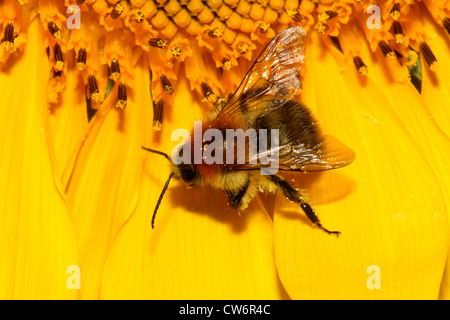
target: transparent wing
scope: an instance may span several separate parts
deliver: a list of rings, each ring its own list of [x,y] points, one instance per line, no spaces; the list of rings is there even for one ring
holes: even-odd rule
[[[312,172],[329,170],[343,167],[348,165],[354,161],[355,157],[355,153],[336,138],[329,135],[325,135],[320,142],[315,145],[309,146],[290,146],[287,148],[282,148],[279,157],[279,170],[284,171],[293,171]]]
[[[260,148],[259,139],[259,133],[253,136],[253,140],[241,148],[235,146],[235,153],[245,150],[245,161],[236,157],[233,164],[227,162],[227,170],[254,170],[276,166],[279,171],[300,171],[305,172],[329,170],[342,167],[351,163],[355,157],[355,153],[334,137],[322,135],[313,116],[306,107],[295,101],[294,96],[302,87],[300,71],[304,62],[305,42],[306,35],[303,28],[297,26],[286,29],[280,33],[269,43],[256,60],[246,75],[236,91],[216,116],[215,123],[220,128],[229,128],[228,124],[249,129],[277,129],[280,133],[280,143],[272,148]]]
[[[256,147],[252,149],[252,143],[248,143],[249,147],[246,147],[246,157],[245,162],[241,164],[235,163],[227,166],[233,170],[259,170],[263,168],[275,168],[280,171],[316,172],[340,168],[348,165],[354,161],[355,157],[354,151],[349,148],[333,136],[325,135],[315,144],[310,145],[306,144],[296,144],[282,145],[262,151],[256,149]]]
[[[282,107],[283,103],[290,100],[302,86],[300,75],[300,71],[304,60],[305,40],[306,34],[302,27],[297,26],[286,29],[277,35],[266,47],[261,53],[252,66],[235,92],[215,118],[219,121],[225,118],[241,118],[248,113],[266,112],[273,108],[278,108]],[[275,98],[277,99],[277,104],[273,104],[267,103]]]

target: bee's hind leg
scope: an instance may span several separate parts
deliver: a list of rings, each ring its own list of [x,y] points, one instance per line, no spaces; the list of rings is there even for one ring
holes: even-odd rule
[[[233,209],[240,210],[244,209],[247,205],[248,203],[248,199],[246,202],[244,197],[248,191],[248,189],[250,184],[250,180],[248,177],[244,184],[240,187],[238,191],[234,192],[229,191],[225,191],[229,198],[229,204]]]
[[[340,231],[330,231],[323,226],[315,213],[313,208],[304,200],[300,193],[296,190],[288,183],[275,175],[270,175],[270,179],[276,186],[280,188],[285,196],[290,200],[296,203],[298,203],[308,218],[313,224],[329,234],[334,234],[338,236],[340,235]]]

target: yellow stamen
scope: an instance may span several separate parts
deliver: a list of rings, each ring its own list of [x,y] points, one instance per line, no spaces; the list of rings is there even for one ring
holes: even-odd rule
[[[134,14],[134,20],[136,23],[140,23],[144,21],[145,19],[145,17],[143,13],[144,12],[138,11]]]
[[[223,36],[223,30],[222,30],[219,28],[215,28],[211,30],[208,33],[208,34],[211,38],[216,37],[214,38],[219,38]]]
[[[124,12],[125,8],[123,4],[119,2],[119,3],[116,4],[110,14],[110,15],[112,19],[116,19]]]
[[[171,48],[171,52],[174,57],[176,57],[180,56],[182,51],[180,47],[176,46],[175,46]]]
[[[153,38],[148,41],[149,45],[155,47],[163,49],[167,47],[167,41],[163,39],[159,38]]]
[[[325,32],[329,30],[329,26],[328,25],[321,22],[320,22],[316,24],[315,28],[319,33],[324,34],[325,34]]]
[[[338,13],[334,11],[324,11],[319,14],[318,17],[319,22],[325,23],[334,18],[338,16]]]
[[[223,69],[229,71],[231,70],[232,64],[230,59],[225,57],[225,58],[222,59],[222,63]]]
[[[393,20],[398,20],[400,16],[400,3],[395,3],[391,10],[390,11],[390,16],[391,16]]]
[[[241,54],[246,54],[248,52],[249,46],[246,42],[241,41],[241,42],[238,43],[237,48],[238,52]]]
[[[270,27],[270,24],[265,22],[263,22],[259,25],[259,29],[260,33],[266,33]]]

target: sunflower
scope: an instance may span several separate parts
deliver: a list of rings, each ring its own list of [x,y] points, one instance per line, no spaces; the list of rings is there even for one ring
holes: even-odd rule
[[[450,20],[446,1],[397,1],[202,0],[88,0],[84,1],[4,0],[0,5],[1,162],[0,203],[0,299],[445,299],[450,298],[450,263],[446,264],[449,244],[450,175],[447,160],[450,156],[449,108],[450,88],[444,77],[448,68]],[[326,226],[343,232],[338,239],[314,228],[295,205],[271,195],[258,194],[244,215],[238,215],[227,206],[227,196],[211,188],[189,189],[177,182],[172,182],[161,205],[155,229],[151,229],[151,215],[170,170],[166,158],[142,151],[143,145],[169,153],[175,143],[170,136],[175,129],[189,128],[207,112],[234,91],[265,44],[282,30],[297,24],[307,31],[302,100],[316,115],[324,132],[336,136],[355,151],[357,158],[350,166],[330,172],[296,174],[288,177],[305,194]]]

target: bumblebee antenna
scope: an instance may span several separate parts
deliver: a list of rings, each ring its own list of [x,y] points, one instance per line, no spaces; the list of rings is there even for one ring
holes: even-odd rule
[[[141,148],[146,151],[161,155],[165,157],[166,159],[170,161],[170,160],[169,156],[165,153],[160,151],[155,150],[142,146]]]
[[[157,212],[163,197],[168,187],[170,181],[174,174],[173,171],[169,176],[160,195],[154,211],[152,218],[152,229],[154,229],[154,223],[156,215]]]
[[[154,229],[154,223],[156,215],[157,212],[164,195],[168,187],[170,181],[174,174],[173,171],[169,176],[165,184],[157,202],[152,218],[152,223],[151,221],[152,229]],[[166,153],[156,150],[151,149],[143,146],[141,146],[142,149],[146,151],[164,156],[167,160],[171,161],[169,157]]]

